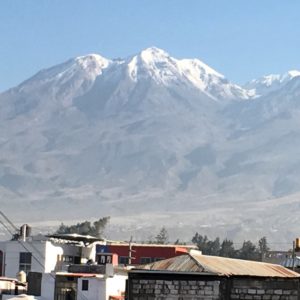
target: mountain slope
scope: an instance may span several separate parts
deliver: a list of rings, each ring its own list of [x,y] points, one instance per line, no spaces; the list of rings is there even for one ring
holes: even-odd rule
[[[255,79],[247,83],[243,86],[246,90],[251,90],[258,96],[264,96],[269,93],[279,90],[286,84],[295,78],[300,76],[300,71],[296,70],[293,70],[289,71],[284,74],[273,74],[267,75],[257,79]]]
[[[41,71],[15,88],[9,90],[1,94],[1,118],[14,118],[18,116],[29,114],[38,109],[40,105],[42,110],[52,109],[54,105],[66,107],[72,105],[72,99],[87,92],[93,84],[96,77],[101,74],[103,70],[110,65],[110,61],[98,55],[89,55],[82,57],[77,57],[57,66]],[[47,101],[47,99],[52,99],[52,101]]]
[[[177,59],[160,49],[151,47],[125,59],[109,60],[97,55],[90,55],[73,59],[65,63],[40,72],[22,84],[0,95],[0,192],[2,196],[1,204],[13,218],[27,222],[58,219],[82,219],[111,214],[113,222],[122,222],[124,233],[117,227],[124,239],[128,229],[140,230],[140,237],[147,238],[145,231],[150,227],[166,225],[173,226],[177,233],[185,237],[187,232],[201,228],[206,232],[214,235],[221,234],[233,238],[241,238],[253,228],[253,237],[280,232],[289,238],[296,229],[296,220],[288,217],[295,208],[296,202],[273,221],[271,213],[280,211],[281,204],[270,200],[282,197],[288,198],[299,192],[298,152],[299,135],[299,109],[300,77],[295,76],[280,87],[260,97],[252,92],[230,82],[222,75],[197,59]],[[260,208],[268,205],[268,215]],[[270,229],[265,233],[266,223]],[[285,224],[287,219],[294,223]],[[275,205],[270,207],[269,200]]]

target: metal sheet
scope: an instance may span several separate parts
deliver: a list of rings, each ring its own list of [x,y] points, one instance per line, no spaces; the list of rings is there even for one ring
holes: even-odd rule
[[[296,259],[294,259],[290,257],[286,258],[285,260],[280,263],[283,266],[289,268],[298,267],[300,266],[300,257],[298,256],[296,257],[294,258]]]
[[[136,267],[136,269],[160,270],[174,271],[179,272],[202,272],[205,270],[200,266],[192,259],[191,259],[190,255],[182,255],[180,256],[174,257],[172,258],[159,261],[149,264]]]
[[[294,272],[279,265],[253,261],[242,260],[238,259],[234,259],[219,257],[192,254],[192,256],[207,272],[211,272],[219,275],[232,276],[248,276],[271,277],[300,277],[300,274]]]
[[[203,255],[197,251],[191,251],[190,254],[175,257],[170,259],[164,260],[138,267],[136,268],[139,269],[161,271],[191,272],[216,274],[220,276],[248,276],[271,277],[295,278],[300,277],[300,274],[299,274],[283,267],[279,265],[237,259],[233,259],[220,257]]]

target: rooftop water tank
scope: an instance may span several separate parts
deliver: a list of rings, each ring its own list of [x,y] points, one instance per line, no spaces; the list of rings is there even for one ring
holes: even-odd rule
[[[26,278],[26,273],[23,271],[21,271],[17,273],[16,276],[17,280],[22,283],[25,283],[27,279]]]

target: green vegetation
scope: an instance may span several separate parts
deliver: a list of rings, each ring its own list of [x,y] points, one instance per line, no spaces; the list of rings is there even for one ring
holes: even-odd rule
[[[92,223],[88,221],[87,221],[80,223],[75,224],[77,225],[72,225],[68,226],[62,223],[59,227],[55,233],[58,234],[68,234],[75,233],[83,235],[90,235],[92,236],[101,238],[103,235],[104,230],[110,219],[110,217],[104,217],[99,219],[99,220]]]
[[[266,237],[262,237],[258,242],[258,247],[253,243],[249,240],[243,242],[241,249],[235,249],[233,241],[226,239],[221,242],[218,237],[214,240],[209,240],[207,236],[203,236],[198,233],[196,233],[192,239],[192,241],[198,248],[202,253],[206,255],[210,255],[226,257],[243,259],[248,260],[255,260],[260,261],[269,249]]]
[[[263,237],[259,240],[257,245],[249,240],[245,240],[240,248],[236,250],[233,240],[225,239],[222,242],[219,237],[211,241],[206,235],[203,236],[197,232],[193,237],[192,241],[204,255],[209,255],[250,260],[261,261],[269,249],[268,245],[267,238]],[[110,217],[104,217],[92,223],[88,221],[69,226],[61,224],[55,233],[64,234],[75,233],[85,235],[89,235],[101,238],[103,235],[104,230],[110,219]],[[169,236],[166,227],[162,227],[155,237],[150,238],[146,243],[155,244],[169,244]],[[176,239],[175,244],[185,244]]]
[[[168,233],[165,227],[162,227],[158,234],[156,235],[154,243],[155,242],[157,244],[167,244],[168,242]]]

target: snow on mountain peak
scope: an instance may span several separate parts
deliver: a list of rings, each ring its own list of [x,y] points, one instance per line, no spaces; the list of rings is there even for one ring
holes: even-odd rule
[[[183,68],[191,70],[192,69],[197,69],[202,71],[202,73],[210,74],[211,75],[221,78],[225,78],[224,75],[221,74],[198,59],[184,59],[180,60],[180,63]]]
[[[161,61],[169,58],[170,55],[166,52],[163,50],[156,47],[150,47],[141,51],[140,56],[145,62]]]
[[[111,61],[105,58],[100,55],[96,54],[88,54],[90,55],[76,57],[74,60],[84,69],[89,69],[94,68],[94,72],[98,73],[99,71],[101,74],[101,70],[109,65]]]
[[[219,98],[233,99],[236,98],[247,99],[251,97],[250,93],[238,86],[231,83],[221,74],[198,59],[178,59],[171,57],[168,53],[161,49],[155,47],[151,47],[142,51],[129,59],[127,67],[128,73],[131,80],[136,81],[141,78],[147,76],[159,84],[169,85],[173,83],[179,84],[180,83],[188,84],[208,95],[215,100]]]
[[[95,54],[88,54],[90,55],[76,57],[58,65],[42,70],[24,82],[18,87],[21,89],[28,89],[33,83],[34,85],[38,82],[43,84],[53,82],[59,81],[63,83],[75,77],[83,77],[87,80],[94,81],[96,77],[102,73],[102,70],[106,68],[111,62],[111,61],[99,55]]]
[[[176,60],[163,50],[155,47],[151,47],[141,51],[141,52],[136,55],[132,57],[131,56],[127,62],[128,68],[128,73],[132,80],[136,82],[138,78],[144,78],[145,76],[149,76],[155,81],[160,84],[167,84],[173,80],[178,80],[179,75],[176,66]]]
[[[104,69],[108,67],[113,62],[97,54],[88,54],[90,55],[81,56],[67,60],[68,61],[40,71],[30,78],[22,83],[14,89],[14,92],[21,93],[24,95],[28,95],[32,94],[39,95],[39,99],[45,94],[51,95],[52,99],[57,99],[64,106],[72,105],[73,98],[81,95],[87,92],[92,87],[96,77],[100,75]]]
[[[283,74],[271,74],[260,77],[262,78],[254,79],[244,85],[244,88],[252,90],[254,90],[257,96],[262,96],[279,89],[291,80],[296,77],[300,76],[300,71],[296,70],[291,70]]]
[[[295,77],[296,77],[300,76],[300,71],[296,70],[291,70],[289,71],[282,76],[284,80],[286,78],[293,79]]]
[[[117,91],[125,94],[133,90],[137,81],[142,82],[149,86],[153,83],[168,91],[173,90],[179,90],[184,91],[184,95],[190,93],[194,96],[204,94],[211,99],[221,103],[221,102],[234,99],[249,99],[251,96],[248,91],[230,82],[221,74],[198,59],[177,59],[171,56],[164,50],[154,47],[150,47],[141,51],[137,54],[126,59],[118,60],[109,60],[97,54],[90,54],[83,56],[79,56],[63,63],[41,71],[29,79],[18,86],[15,91],[25,94],[34,94],[39,95],[48,94],[59,103],[67,107],[73,104],[73,99],[87,93],[94,85],[98,77],[100,82],[111,82],[113,77],[115,81],[113,84],[119,85]],[[108,70],[103,73],[104,69]]]

